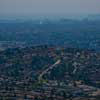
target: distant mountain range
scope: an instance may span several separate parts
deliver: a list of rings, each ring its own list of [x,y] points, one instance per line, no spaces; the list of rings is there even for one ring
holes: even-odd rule
[[[100,20],[100,14],[96,14],[94,15],[88,15],[88,17],[86,17],[90,20]]]

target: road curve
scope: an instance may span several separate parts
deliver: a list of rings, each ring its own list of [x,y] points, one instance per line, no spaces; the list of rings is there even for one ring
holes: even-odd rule
[[[60,64],[61,60],[60,59],[58,60],[52,65],[48,68],[46,69],[39,75],[38,80],[41,80],[43,76],[44,75],[50,70],[51,70],[59,64]]]

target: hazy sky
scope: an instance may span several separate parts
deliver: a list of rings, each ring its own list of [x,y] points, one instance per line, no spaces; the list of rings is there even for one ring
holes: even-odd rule
[[[100,13],[100,0],[0,0],[0,16],[35,16],[33,15],[38,16],[46,16],[51,15],[49,16],[56,15],[60,16],[63,15],[69,15],[86,14],[91,14]]]

